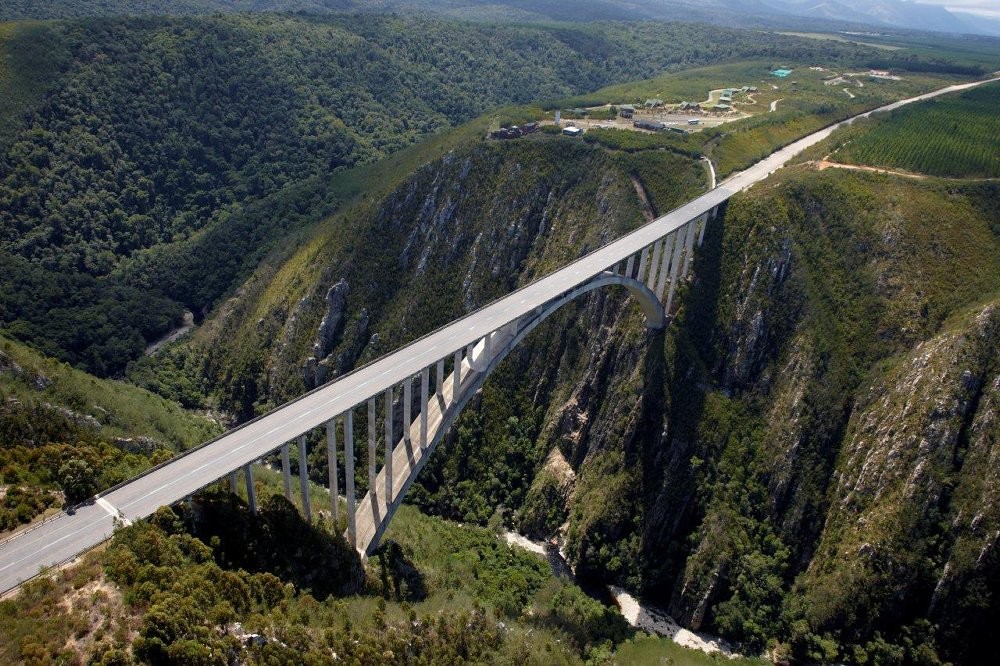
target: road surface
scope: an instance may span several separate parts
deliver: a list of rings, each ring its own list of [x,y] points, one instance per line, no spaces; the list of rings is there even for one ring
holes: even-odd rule
[[[853,118],[816,132],[785,147],[749,168],[726,179],[715,188],[629,234],[536,281],[341,378],[182,455],[126,483],[101,494],[101,501],[78,508],[73,515],[64,513],[0,544],[0,592],[5,592],[39,573],[43,568],[62,563],[106,540],[112,534],[115,516],[130,521],[144,518],[163,505],[170,505],[234,471],[274,451],[277,447],[341,414],[447,356],[581,284],[770,175],[805,149],[828,137],[837,128],[851,122]],[[999,78],[954,86],[893,103],[856,117],[867,117],[873,113],[895,109],[909,103],[995,81]]]

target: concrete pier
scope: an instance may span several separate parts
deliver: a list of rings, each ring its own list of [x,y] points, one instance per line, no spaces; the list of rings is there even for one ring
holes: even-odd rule
[[[376,408],[375,397],[368,399],[367,421],[368,427],[368,482],[369,491],[373,493],[377,492],[375,488],[377,451],[376,426]]]
[[[289,454],[289,446],[287,442],[281,446],[281,459],[284,487],[284,493],[287,500],[292,501],[291,480]]]
[[[339,519],[339,500],[337,450],[336,424],[336,419],[330,419],[326,424],[329,488],[331,499],[332,519],[336,530]]]
[[[385,391],[385,417],[384,421],[385,427],[384,449],[385,455],[384,469],[386,481],[385,485],[386,501],[391,503],[392,497],[392,453],[394,445],[393,430],[393,387],[388,387]]]
[[[347,513],[348,539],[352,547],[356,547],[357,538],[356,517],[357,508],[356,504],[355,489],[354,432],[353,409],[346,411],[344,426],[345,475]]]
[[[660,254],[664,243],[664,239],[660,239],[654,243],[648,276],[646,282],[647,287],[651,290],[654,288],[657,275],[657,271],[660,261]]]
[[[311,522],[311,511],[310,492],[307,467],[307,444],[306,435],[304,434],[298,438],[299,466],[299,474],[300,490],[304,514],[307,522]]]
[[[248,503],[250,510],[253,515],[257,515],[258,511],[257,501],[253,478],[252,463],[251,463],[244,466],[244,472]]]
[[[421,371],[420,380],[421,404],[420,413],[419,445],[421,449],[427,448],[428,426],[429,381],[429,368],[425,368]]]

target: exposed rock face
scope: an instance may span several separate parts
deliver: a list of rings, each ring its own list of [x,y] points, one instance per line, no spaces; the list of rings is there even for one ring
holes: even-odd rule
[[[52,380],[41,372],[25,369],[6,353],[0,351],[0,373],[8,374],[24,382],[34,389],[40,391],[45,389],[52,384]]]
[[[1000,434],[997,407],[1000,402],[1000,303],[989,304],[970,315],[965,323],[916,346],[914,352],[867,388],[852,419],[834,480],[831,508],[818,555],[802,580],[807,598],[822,597],[825,605],[852,607],[875,622],[906,621],[907,609],[917,608],[945,624],[954,622],[971,584],[997,576],[995,553],[1000,520]],[[967,636],[970,629],[955,625],[947,630],[955,636]],[[850,597],[866,588],[865,604],[860,605]]]
[[[325,361],[328,355],[333,348],[344,317],[347,298],[350,291],[350,287],[347,281],[342,278],[328,289],[324,298],[326,309],[317,331],[316,337],[312,347],[312,355],[306,359],[302,369],[305,386],[310,389],[323,384],[328,380],[329,363]]]
[[[350,291],[350,287],[346,280],[342,278],[328,290],[325,297],[326,311],[318,329],[316,342],[313,347],[313,355],[317,358],[324,358],[332,348],[340,325],[343,319],[347,296]]]

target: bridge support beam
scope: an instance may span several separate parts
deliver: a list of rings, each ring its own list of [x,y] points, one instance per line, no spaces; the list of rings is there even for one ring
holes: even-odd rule
[[[420,420],[420,438],[419,445],[421,449],[426,449],[428,441],[428,415],[429,393],[429,368],[424,368],[421,372],[421,397]]]
[[[657,271],[659,264],[661,251],[664,244],[664,239],[661,238],[654,243],[650,264],[648,277],[646,281],[647,289],[648,287],[652,291],[656,283]]]
[[[367,418],[368,428],[368,484],[369,490],[372,494],[376,494],[376,463],[377,449],[376,426],[376,407],[375,398],[373,397],[368,400]]]
[[[234,495],[238,493],[238,471],[234,471],[229,474],[229,478],[230,492]]]
[[[281,460],[283,476],[284,493],[287,500],[292,501],[291,482],[289,452],[289,446],[287,442],[281,446]]]
[[[672,302],[676,289],[678,271],[683,243],[680,229],[675,232],[675,244],[671,262],[670,283],[667,299],[665,306],[665,312],[669,315],[671,311]]]
[[[444,358],[437,360],[436,369],[436,394],[439,396],[443,396],[444,368]]]
[[[244,472],[248,503],[250,510],[253,515],[257,515],[258,511],[256,494],[253,477],[252,464],[251,463],[244,466]]]
[[[411,412],[412,404],[412,386],[413,376],[405,378],[403,385],[403,410],[402,431],[403,440],[409,444],[411,441],[410,427],[409,426],[412,422],[412,416]]]
[[[693,254],[694,240],[696,231],[695,228],[696,220],[693,220],[686,225],[687,232],[686,235],[686,255],[683,268],[683,276],[685,279],[688,275],[693,262]]]
[[[329,489],[331,497],[333,530],[338,530],[339,514],[338,464],[337,460],[336,419],[332,419],[326,423]]]
[[[707,213],[700,216],[700,227],[699,234],[697,242],[697,246],[700,247],[702,246],[705,233],[709,219],[709,215]]]
[[[635,259],[635,255],[633,254],[628,257],[627,261],[624,276],[631,278],[633,271]]]
[[[676,232],[672,232],[665,238],[661,264],[659,270],[659,274],[656,287],[654,291],[658,299],[662,301],[665,286],[670,263],[671,255],[675,244]]]
[[[453,356],[454,358],[453,382],[452,389],[452,400],[457,401],[459,397],[462,380],[462,350],[460,349],[455,351]]]
[[[640,259],[638,268],[638,272],[635,278],[637,281],[642,282],[644,281],[645,271],[647,263],[647,258],[649,246],[640,249]]]
[[[348,540],[352,547],[356,547],[357,538],[356,519],[355,476],[353,409],[346,411],[344,426],[345,475],[347,514],[347,526]]]
[[[304,434],[299,437],[298,443],[299,461],[299,476],[301,499],[302,497],[303,512],[307,522],[311,522],[311,514],[310,491],[307,467],[307,444],[306,435]]]
[[[393,491],[393,478],[392,461],[394,444],[393,437],[393,387],[389,386],[385,391],[385,456],[384,469],[385,481],[386,503],[391,502]]]

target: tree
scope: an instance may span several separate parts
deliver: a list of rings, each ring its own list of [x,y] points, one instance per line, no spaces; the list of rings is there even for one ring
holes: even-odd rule
[[[70,459],[58,470],[58,483],[65,493],[67,505],[75,505],[92,496],[97,491],[97,474],[86,461],[78,459]]]

